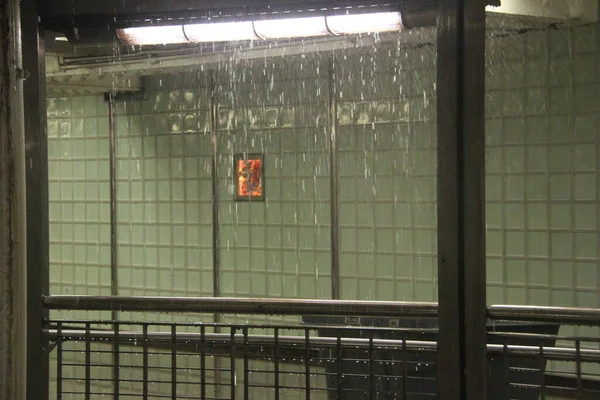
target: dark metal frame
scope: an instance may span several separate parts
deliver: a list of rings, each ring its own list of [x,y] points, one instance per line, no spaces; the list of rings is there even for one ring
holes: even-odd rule
[[[109,92],[105,97],[108,107],[109,129],[109,192],[110,214],[110,234],[111,274],[111,295],[115,296],[118,295],[118,237],[117,198],[116,153],[116,116],[115,95]],[[116,319],[116,311],[113,311],[113,319]]]
[[[423,317],[436,318],[438,311],[438,303],[416,302],[371,301],[337,300],[288,299],[274,298],[263,299],[257,298],[215,298],[172,297],[90,296],[59,295],[43,297],[43,306],[52,310],[110,310],[133,311],[173,312],[248,314],[279,315],[333,315],[356,316],[409,317]]]
[[[481,0],[440,0],[438,12],[437,70],[438,166],[438,246],[439,320],[438,391],[440,400],[487,399],[486,319],[485,240],[484,144],[485,132],[484,107],[485,93],[485,2]]]
[[[340,283],[339,254],[339,202],[338,198],[339,184],[338,151],[337,128],[338,124],[337,117],[337,85],[335,79],[335,58],[329,59],[329,68],[328,72],[329,84],[328,113],[330,172],[330,217],[331,231],[330,235],[331,249],[331,295],[333,299],[340,299],[341,288]]]
[[[212,236],[213,280],[213,297],[220,297],[220,238],[219,210],[218,153],[217,128],[218,114],[217,88],[216,75],[214,71],[209,71],[210,109],[210,122],[209,120],[211,143],[211,168],[212,190]],[[219,322],[220,318],[216,313],[214,317],[215,322]]]
[[[439,313],[441,338],[439,346],[440,399],[486,399],[485,317],[484,203],[483,186],[484,156],[483,152],[484,114],[484,44],[485,22],[484,6],[490,1],[480,0],[428,0],[424,6],[423,1],[405,0],[401,5],[413,10],[438,8],[438,179]],[[48,316],[39,299],[48,292],[48,206],[47,189],[48,181],[45,121],[45,98],[44,49],[39,27],[35,0],[22,1],[25,68],[31,75],[25,83],[25,99],[29,111],[26,121],[27,157],[31,162],[27,172],[28,254],[28,317],[29,325],[28,348],[28,379],[31,399],[42,399],[48,395],[47,390],[40,382],[48,382],[47,358],[44,352],[48,345],[42,333],[42,321]],[[132,16],[138,8],[117,9],[112,6],[124,7],[123,1],[92,3],[88,0],[65,0],[44,11],[42,21],[50,25],[72,20],[68,14],[85,9],[89,14]],[[278,310],[288,314],[300,309],[293,301],[283,300],[279,303],[270,299],[262,311],[270,314]],[[409,307],[402,304],[381,302],[376,310],[379,315],[407,315]],[[216,162],[215,108],[211,112],[211,132],[213,143],[213,167]],[[152,304],[152,310],[172,310],[173,304],[145,300],[144,304]],[[201,311],[221,312],[227,305],[203,305]],[[44,302],[48,308],[60,308],[56,297],[48,297]],[[360,302],[353,302],[346,315],[360,314]],[[180,299],[173,299],[186,311],[200,310]],[[160,8],[162,1],[147,0],[146,4]],[[71,308],[83,308],[83,303],[68,303]],[[217,199],[217,188],[213,187],[213,205]],[[216,275],[215,296],[219,294],[218,279]],[[233,0],[226,3],[232,7],[241,4]],[[192,3],[198,7],[198,2],[189,0],[177,4]],[[330,115],[336,111],[330,103]],[[310,313],[319,313],[318,305]],[[249,304],[256,304],[256,300],[248,300]],[[491,313],[503,311],[492,308]],[[211,98],[215,102],[213,86]],[[281,1],[285,5],[294,1]],[[246,313],[252,309],[247,304]],[[86,300],[78,297],[77,302]]]
[[[21,18],[23,54],[23,65],[28,77],[24,82],[24,104],[26,104],[25,131],[27,169],[26,173],[27,243],[27,329],[27,398],[33,400],[49,399],[49,384],[48,340],[40,331],[43,327],[43,321],[48,318],[48,310],[43,308],[39,298],[49,293],[49,223],[48,200],[48,156],[47,141],[45,57],[44,34],[38,22],[37,0],[22,0],[21,5]]]

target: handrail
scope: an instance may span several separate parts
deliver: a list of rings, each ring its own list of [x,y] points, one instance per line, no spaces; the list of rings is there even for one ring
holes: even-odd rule
[[[96,340],[127,342],[137,343],[144,340],[155,342],[165,342],[172,343],[174,337],[177,343],[203,343],[211,345],[219,344],[224,345],[233,342],[237,345],[246,346],[292,346],[296,348],[308,344],[312,349],[325,348],[336,348],[338,344],[338,337],[312,337],[308,338],[301,336],[280,336],[275,344],[275,337],[267,335],[252,335],[216,333],[204,333],[178,332],[174,335],[170,332],[149,332],[145,334],[140,331],[119,331],[118,334],[111,330],[90,330],[89,332],[84,329],[66,329],[58,331],[57,329],[45,329],[43,333],[53,340],[62,339],[79,341]],[[487,351],[491,354],[507,354],[528,357],[538,357],[542,356],[547,359],[562,361],[593,362],[600,362],[600,350],[584,348],[577,349],[568,347],[507,344],[491,344],[487,343]],[[437,352],[437,341],[355,338],[339,338],[341,345],[353,348],[368,348],[372,346],[376,348],[399,349],[420,352]]]
[[[292,315],[324,315],[402,317],[437,317],[437,303],[395,302],[304,299],[256,298],[203,298],[181,297],[82,296],[60,295],[43,297],[43,305],[47,308],[53,310],[139,311],[164,312],[222,313],[233,314]]]
[[[493,319],[498,320],[524,321],[537,322],[557,322],[567,325],[600,325],[600,309],[564,307],[530,306],[493,305],[488,308],[488,316]]]
[[[60,295],[43,297],[43,307],[54,310],[146,311],[153,312],[177,312],[282,315],[328,315],[351,316],[410,317],[433,318],[438,317],[438,304],[431,302],[356,301],[346,300],[297,299],[265,298],[225,298],[161,297],[129,296],[93,296]],[[488,318],[495,320],[503,320],[558,323],[568,325],[593,325],[600,326],[600,309],[581,308],[501,305],[493,305],[488,308]]]

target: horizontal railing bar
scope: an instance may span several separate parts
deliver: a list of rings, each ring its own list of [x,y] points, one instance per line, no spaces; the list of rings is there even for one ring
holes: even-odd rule
[[[234,334],[235,345],[242,345],[246,343],[253,346],[265,346],[274,345],[274,337],[269,335],[249,335],[246,342],[243,334]],[[69,340],[86,341],[86,330],[64,329],[59,336],[57,329],[45,329],[44,333],[52,340],[56,340],[58,337]],[[205,344],[218,345],[231,343],[231,333],[205,333]],[[337,337],[309,337],[308,344],[312,347],[337,347]],[[278,346],[302,346],[307,343],[306,338],[302,336],[278,336]],[[407,341],[407,349],[427,351],[425,350],[435,351],[438,343],[429,341]],[[119,331],[118,335],[120,341],[134,342],[143,341],[144,337],[142,332],[132,331]],[[200,342],[202,338],[200,333],[176,332],[176,341],[188,344],[192,342]],[[342,345],[352,347],[369,348],[369,339],[357,338],[342,338]],[[402,340],[382,339],[374,339],[373,344],[380,348],[402,348]],[[172,341],[172,332],[148,332],[147,337],[150,342]],[[107,341],[114,339],[115,335],[114,331],[101,330],[97,331],[93,330],[89,334],[89,339],[102,339]]]
[[[356,301],[348,300],[296,299],[268,298],[218,298],[123,296],[92,296],[59,295],[43,297],[43,304],[46,308],[54,310],[70,310],[174,312],[273,315],[325,315],[348,316],[407,317],[436,318],[438,314],[438,304],[431,302]],[[600,309],[584,308],[499,305],[493,305],[488,308],[488,317],[493,320],[559,323],[567,325],[600,325]]]
[[[254,298],[202,298],[182,297],[80,296],[59,295],[43,297],[43,304],[46,308],[54,310],[136,311],[214,313],[237,314],[286,315],[321,315],[356,316],[400,317],[437,317],[437,303],[395,302],[304,299]]]
[[[494,354],[506,354],[531,357],[543,357],[547,359],[566,361],[600,362],[600,350],[590,349],[580,349],[579,352],[574,348],[550,346],[538,346],[503,344],[487,344],[488,352]],[[373,339],[373,345],[379,348],[392,348],[423,352],[437,352],[437,341],[425,341],[405,340],[407,346],[403,347],[403,340],[385,339]],[[275,346],[274,336],[265,335],[249,335],[245,339],[243,334],[234,334],[233,338],[236,345],[269,346]],[[62,330],[59,337],[57,329],[45,329],[44,333],[51,339],[61,338],[71,340],[86,340],[86,330]],[[334,348],[338,346],[337,337],[309,337],[308,344],[313,348]],[[224,344],[231,343],[232,334],[206,333],[204,339],[206,344]],[[302,346],[308,342],[304,336],[279,336],[278,341],[278,346]],[[370,338],[341,338],[342,346],[353,348],[370,348]],[[175,336],[177,342],[189,343],[201,341],[201,334],[195,333],[178,332]],[[142,341],[144,337],[142,332],[124,331],[119,331],[118,336],[120,341]],[[153,332],[147,334],[148,340],[157,342],[172,341],[172,332]],[[103,339],[107,341],[114,339],[115,335],[114,331],[92,331],[89,332],[89,339]]]
[[[580,325],[600,325],[600,309],[586,308],[560,307],[534,306],[493,305],[488,308],[488,316],[493,319],[498,320],[526,321],[535,322],[555,322],[565,324]]]

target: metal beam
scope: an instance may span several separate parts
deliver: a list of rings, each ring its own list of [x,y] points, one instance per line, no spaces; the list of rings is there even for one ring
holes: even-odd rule
[[[258,12],[266,13],[303,10],[338,9],[343,9],[347,7],[353,7],[364,6],[365,0],[273,0],[269,1],[259,0],[231,0],[209,1],[187,0],[54,0],[48,3],[43,12],[42,17],[48,19],[67,16],[71,17],[84,16],[127,16],[147,14],[194,14],[211,12],[217,15],[227,11],[240,13]],[[400,1],[373,1],[369,3],[382,7],[392,5],[401,5],[403,9],[412,10],[435,9],[438,0],[404,0]]]
[[[339,183],[339,173],[337,156],[338,152],[337,129],[337,88],[335,70],[335,60],[332,56],[329,61],[329,69],[328,73],[329,87],[328,112],[329,148],[330,170],[330,217],[331,265],[331,295],[333,299],[340,299],[341,289],[340,280],[339,257],[339,203],[338,199]]]
[[[509,321],[553,322],[561,321],[560,324],[581,326],[585,325],[594,326],[600,326],[600,309],[584,308],[554,307],[528,306],[494,305],[489,307],[488,311],[488,315],[491,319]]]
[[[45,297],[43,301],[45,308],[59,310],[103,310],[169,312],[187,312],[243,314],[282,315],[333,315],[356,316],[386,316],[398,318],[407,317],[430,317],[435,318],[437,314],[437,303],[357,301],[299,299],[261,298],[224,298],[163,297],[95,296],[77,296],[61,295]]]
[[[487,394],[485,249],[484,202],[484,165],[485,5],[484,0],[440,0],[438,10],[437,77],[438,175],[438,249],[439,317],[438,393],[440,400],[486,400]]]
[[[25,124],[26,162],[27,252],[27,313],[28,317],[27,346],[27,398],[33,400],[48,399],[49,389],[49,369],[47,349],[48,345],[47,338],[41,334],[43,322],[48,316],[48,311],[42,308],[41,297],[49,293],[49,225],[48,202],[48,163],[47,140],[45,59],[44,35],[39,26],[36,0],[21,0],[23,54],[24,66],[28,76],[24,83],[24,100],[27,105]]]
[[[1,43],[0,58],[0,399],[24,399],[26,395],[26,367],[27,351],[25,338],[27,334],[27,281],[26,261],[27,257],[26,234],[25,179],[25,148],[23,104],[23,82],[20,7],[18,0],[7,0],[0,5],[0,39]]]

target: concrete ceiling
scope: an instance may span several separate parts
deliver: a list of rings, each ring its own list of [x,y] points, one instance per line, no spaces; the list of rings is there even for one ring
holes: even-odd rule
[[[348,49],[370,46],[376,41],[402,42],[405,46],[419,46],[425,44],[434,44],[436,40],[435,28],[418,28],[396,34],[381,35],[377,38],[369,37],[359,38],[330,38],[277,44],[269,43],[233,47],[227,46],[214,49],[206,46],[186,46],[131,50],[121,51],[118,45],[73,46],[68,43],[50,39],[47,56],[47,80],[49,93],[101,93],[109,91],[133,91],[140,90],[141,76],[164,73],[169,71],[189,69],[192,65],[214,66],[231,60],[232,55],[242,60]],[[525,29],[541,29],[550,25],[562,25],[568,26],[598,22],[598,0],[503,0],[501,7],[488,10],[488,34],[493,35],[499,33],[519,32]]]

